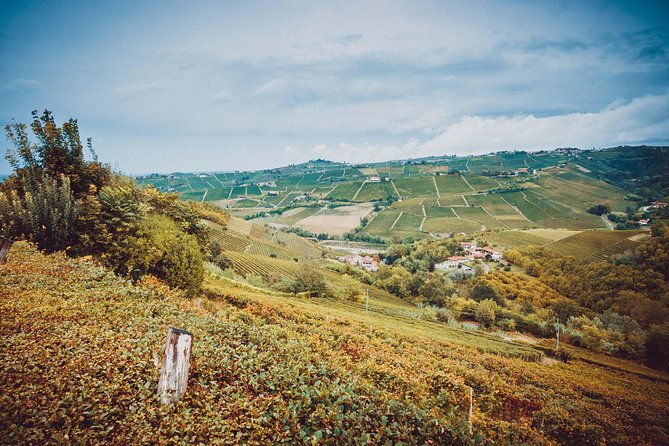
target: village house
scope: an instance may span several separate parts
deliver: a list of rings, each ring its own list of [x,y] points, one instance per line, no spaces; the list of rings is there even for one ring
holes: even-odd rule
[[[378,176],[371,176],[373,177],[369,177],[368,182],[375,183],[377,183],[381,181],[380,177]]]
[[[668,203],[660,201],[655,201],[651,203],[651,207],[652,206],[655,208],[662,208],[666,207]]]
[[[483,253],[485,256],[490,255],[490,256],[494,261],[498,261],[502,259],[502,253],[494,249],[487,247],[483,247],[485,248],[482,248]]]
[[[477,259],[483,258],[489,255],[494,261],[498,261],[502,259],[502,253],[492,248],[488,247],[480,247],[474,242],[461,242],[461,247],[474,258]]]
[[[468,252],[474,251],[472,250],[477,247],[477,244],[474,242],[461,242],[460,244],[463,249]]]
[[[350,254],[343,257],[339,257],[339,261],[344,263],[348,263],[355,266],[359,266],[368,271],[373,272],[378,271],[378,263],[372,257],[368,256],[363,256],[355,254]]]
[[[276,196],[280,195],[281,192],[279,191],[269,191],[266,193],[270,196]]]
[[[371,272],[375,272],[378,271],[378,263],[374,259],[369,256],[365,256],[362,260],[361,265],[364,269]]]
[[[450,256],[446,261],[436,264],[434,268],[441,270],[445,270],[458,268],[459,265],[467,261],[473,260],[472,256]]]

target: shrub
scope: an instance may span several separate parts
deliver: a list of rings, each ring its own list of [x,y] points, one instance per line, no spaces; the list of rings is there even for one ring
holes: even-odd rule
[[[74,200],[70,188],[70,182],[68,178],[62,175],[59,180],[45,175],[31,174],[25,177],[23,196],[15,190],[0,194],[0,230],[3,235],[13,238],[23,238],[35,242],[39,248],[49,252],[65,249],[74,242],[78,206],[79,202]]]
[[[143,272],[153,274],[163,279],[170,286],[183,289],[189,297],[199,292],[204,277],[203,256],[195,237],[180,230],[176,223],[166,216],[156,215],[151,215],[140,223],[135,235],[128,238],[128,247],[124,254],[125,258],[122,267],[127,271],[138,268]]]
[[[491,326],[495,322],[496,318],[496,312],[498,308],[497,304],[491,299],[486,299],[478,303],[476,310],[476,319],[481,322],[487,327]]]
[[[478,283],[471,289],[470,294],[470,298],[478,302],[488,299],[492,300],[498,303],[502,303],[502,298],[497,291],[497,290],[490,285],[486,283]]]

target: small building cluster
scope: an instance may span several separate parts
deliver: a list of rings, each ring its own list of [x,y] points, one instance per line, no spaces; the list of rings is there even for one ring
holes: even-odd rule
[[[461,246],[466,254],[461,256],[454,256],[448,257],[446,261],[440,263],[435,265],[435,269],[446,270],[460,268],[471,268],[463,264],[479,259],[490,258],[497,262],[502,261],[502,253],[490,247],[479,247],[476,242],[461,242]]]
[[[366,270],[370,272],[374,272],[378,271],[378,262],[369,256],[362,256],[355,254],[351,254],[343,257],[339,257],[340,262],[348,263],[352,265],[361,267]]]

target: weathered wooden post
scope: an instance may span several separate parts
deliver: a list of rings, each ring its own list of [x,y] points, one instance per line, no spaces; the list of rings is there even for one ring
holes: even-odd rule
[[[470,434],[472,433],[473,429],[472,419],[473,411],[473,388],[469,386],[469,401],[468,422],[468,429]]]
[[[162,404],[170,404],[179,399],[186,391],[189,371],[192,342],[193,337],[191,333],[170,326],[167,333],[164,356],[163,360],[157,392],[161,399]]]
[[[11,240],[0,237],[0,263],[4,263],[6,260],[9,251],[13,243]]]

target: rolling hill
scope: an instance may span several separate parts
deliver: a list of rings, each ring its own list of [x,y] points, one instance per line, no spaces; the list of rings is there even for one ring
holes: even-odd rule
[[[546,357],[550,345],[509,342],[486,333],[462,330],[423,319],[414,308],[399,303],[371,298],[369,313],[361,304],[329,299],[302,299],[259,290],[213,275],[207,276],[204,297],[188,301],[149,277],[137,288],[86,260],[69,259],[61,254],[45,256],[23,242],[16,244],[9,262],[0,266],[0,359],[5,379],[0,383],[2,444],[77,442],[86,443],[210,443],[335,444],[348,443],[437,444],[520,443],[543,444],[665,444],[669,438],[669,415],[665,402],[669,394],[669,376],[624,360],[610,358],[567,346],[571,360],[565,363]],[[162,350],[165,331],[170,324],[194,333],[193,361],[187,394],[177,404],[162,407],[154,396],[159,374],[152,357]],[[467,420],[469,388],[474,392],[471,434]]]

